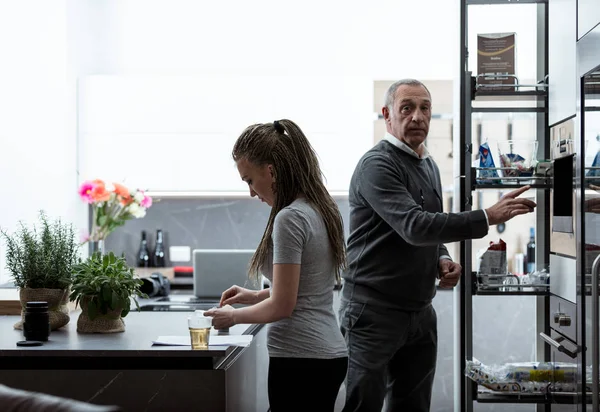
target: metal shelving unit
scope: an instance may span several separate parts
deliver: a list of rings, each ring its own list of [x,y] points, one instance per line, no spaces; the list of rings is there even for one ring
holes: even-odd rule
[[[534,116],[538,145],[537,159],[550,159],[550,130],[548,126],[548,97],[547,84],[548,62],[548,0],[462,0],[460,24],[461,46],[460,71],[461,75],[459,138],[455,140],[454,151],[460,158],[457,164],[459,171],[455,184],[455,211],[472,211],[474,194],[482,190],[497,189],[513,189],[528,185],[536,190],[536,262],[546,264],[549,259],[549,222],[546,216],[549,211],[551,178],[547,176],[523,176],[503,177],[506,173],[499,173],[497,178],[479,177],[483,169],[472,167],[473,152],[478,149],[472,137],[473,113],[529,113]],[[491,87],[478,84],[477,77],[469,71],[468,64],[469,47],[468,40],[468,10],[470,5],[504,5],[537,4],[537,36],[540,43],[538,47],[537,81],[533,84],[509,84],[510,90],[487,90]],[[550,411],[553,403],[572,403],[572,397],[553,394],[504,393],[481,390],[476,383],[464,375],[467,360],[473,359],[473,299],[484,299],[488,296],[522,296],[526,299],[536,299],[536,332],[550,333],[549,318],[549,285],[498,285],[482,287],[472,267],[472,241],[465,241],[460,244],[461,264],[464,270],[464,281],[459,284],[457,313],[460,330],[457,339],[455,371],[455,411],[472,412],[475,403],[519,403],[538,404],[537,411]],[[550,361],[550,349],[538,339],[536,343],[536,361]]]

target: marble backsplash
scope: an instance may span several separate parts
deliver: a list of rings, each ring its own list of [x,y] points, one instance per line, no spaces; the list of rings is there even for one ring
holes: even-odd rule
[[[113,232],[106,240],[105,244],[107,251],[113,251],[119,254],[124,253],[129,265],[135,265],[140,243],[142,229],[147,232],[150,253],[154,248],[157,228],[163,230],[167,252],[167,266],[170,265],[168,251],[169,246],[187,246],[191,249],[254,249],[262,237],[271,209],[264,203],[247,196],[236,198],[229,197],[199,198],[153,198],[154,202],[144,218],[131,220]],[[345,222],[345,233],[348,233],[347,217],[349,213],[348,201],[347,197],[335,198]],[[191,265],[191,262],[176,262],[177,265]]]
[[[189,246],[191,250],[198,248],[231,248],[248,249],[255,248],[261,237],[270,212],[269,207],[255,199],[241,198],[169,198],[157,199],[144,218],[132,220],[111,234],[106,241],[106,248],[119,254],[124,253],[129,263],[134,265],[140,242],[140,232],[144,230],[148,232],[150,252],[154,247],[156,229],[163,229],[167,251],[169,246]],[[473,303],[473,339],[474,357],[487,364],[534,360],[536,346],[535,297],[525,296],[476,296]],[[432,412],[453,412],[454,394],[454,292],[441,290],[433,301],[438,317],[438,361],[431,407]],[[475,404],[474,411],[535,411],[535,405]],[[348,234],[348,200],[345,196],[336,198],[343,217],[346,235]],[[177,262],[176,265],[191,265],[191,262]]]

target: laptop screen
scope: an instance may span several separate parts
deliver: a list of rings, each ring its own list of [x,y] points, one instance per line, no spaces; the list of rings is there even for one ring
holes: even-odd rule
[[[206,299],[220,299],[222,292],[234,285],[236,285],[250,289],[258,289],[260,285],[256,285],[248,279],[248,274],[249,264],[255,250],[237,249],[195,249],[193,252],[193,292],[196,297]]]

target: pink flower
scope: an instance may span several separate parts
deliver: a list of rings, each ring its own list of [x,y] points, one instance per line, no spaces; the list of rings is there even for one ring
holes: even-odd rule
[[[90,235],[87,229],[84,229],[80,230],[80,243],[83,244],[89,241],[90,239]]]
[[[144,197],[140,204],[143,207],[147,209],[147,208],[151,207],[152,203],[152,198],[149,196],[144,195]]]
[[[87,203],[89,204],[93,203],[93,199],[92,195],[93,191],[96,185],[92,182],[88,181],[85,181],[81,186],[79,190],[79,194],[82,200]]]

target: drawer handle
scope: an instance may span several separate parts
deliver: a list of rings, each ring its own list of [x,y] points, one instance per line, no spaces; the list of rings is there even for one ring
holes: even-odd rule
[[[565,338],[560,337],[556,340],[545,334],[544,332],[538,333],[542,339],[547,343],[554,347],[559,351],[574,359],[577,358],[577,354],[581,350],[580,346],[577,346],[576,350],[572,351],[568,349],[561,343]]]

